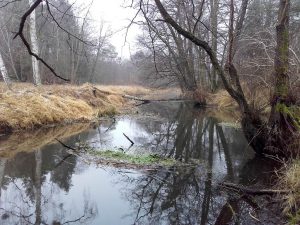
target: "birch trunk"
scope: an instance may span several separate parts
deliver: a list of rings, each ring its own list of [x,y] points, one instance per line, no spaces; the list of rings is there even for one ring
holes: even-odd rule
[[[36,150],[35,153],[36,166],[35,171],[35,180],[34,187],[35,205],[36,208],[35,213],[36,219],[35,223],[36,225],[40,225],[42,221],[41,203],[42,191],[42,154],[41,150]]]
[[[0,198],[1,196],[1,192],[3,180],[5,171],[5,167],[7,159],[0,159]]]
[[[36,29],[36,20],[35,9],[30,15],[30,35],[32,51],[33,53],[37,54],[39,53],[38,38],[37,40]],[[33,55],[32,57],[32,61],[33,75],[34,83],[37,85],[41,85],[41,81],[39,67],[38,61]],[[34,1],[33,0],[29,0],[29,5],[32,5]]]
[[[3,79],[5,83],[8,87],[9,89],[11,85],[11,81],[9,75],[8,77],[7,69],[6,69],[1,53],[0,55],[0,69]]]

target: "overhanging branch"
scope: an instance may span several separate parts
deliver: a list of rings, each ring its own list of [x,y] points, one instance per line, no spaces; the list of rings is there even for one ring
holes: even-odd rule
[[[65,81],[69,81],[69,79],[67,79],[57,74],[53,67],[51,66],[37,54],[33,52],[32,51],[30,45],[26,39],[23,32],[25,23],[28,17],[39,5],[42,1],[43,0],[36,0],[24,14],[21,19],[18,32],[16,34],[13,39],[15,39],[19,36],[24,44],[29,54],[34,57],[44,65],[51,71],[53,75]]]

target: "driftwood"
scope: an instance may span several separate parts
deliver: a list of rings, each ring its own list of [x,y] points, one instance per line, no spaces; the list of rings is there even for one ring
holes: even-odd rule
[[[224,182],[220,184],[221,187],[237,192],[241,194],[254,195],[272,195],[289,193],[289,191],[287,190],[283,190],[265,189],[254,189],[242,186],[242,185],[231,183]]]
[[[153,102],[162,102],[179,101],[194,101],[190,99],[181,98],[177,98],[163,99],[148,99],[140,98],[135,96],[127,95],[120,95],[124,98],[133,100],[140,101],[143,103],[138,105],[147,104]]]
[[[153,102],[162,102],[179,101],[192,101],[194,100],[183,98],[179,98],[161,99],[147,99],[134,96],[130,95],[125,95],[114,93],[112,93],[108,91],[101,90],[95,87],[93,87],[93,92],[94,96],[97,90],[98,91],[104,94],[108,95],[112,95],[112,94],[121,96],[122,97],[128,99],[137,101],[141,101],[142,103],[138,105],[137,106],[150,103]],[[205,105],[204,103],[203,105]]]

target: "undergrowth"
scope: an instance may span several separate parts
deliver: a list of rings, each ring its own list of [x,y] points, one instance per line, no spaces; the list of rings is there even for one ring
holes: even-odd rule
[[[293,162],[287,164],[285,169],[279,178],[279,185],[282,189],[290,191],[288,193],[282,196],[283,208],[283,213],[288,217],[289,221],[289,223],[294,225],[299,224],[300,224],[300,208],[299,210],[300,202],[300,161],[298,158],[298,160],[291,161]]]

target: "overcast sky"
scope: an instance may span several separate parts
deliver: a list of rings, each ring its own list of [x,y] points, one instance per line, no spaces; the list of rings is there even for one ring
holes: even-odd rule
[[[104,21],[106,27],[110,27],[114,34],[111,38],[111,43],[115,46],[118,53],[120,57],[125,58],[130,58],[130,52],[135,53],[135,39],[139,29],[135,26],[131,27],[128,33],[127,42],[124,47],[126,28],[130,23],[130,19],[132,19],[137,11],[128,7],[126,8],[131,1],[131,0],[127,1],[121,0],[94,0],[90,10],[92,18],[97,21]],[[81,0],[85,5],[90,4],[93,0]],[[74,0],[70,0],[70,2],[74,2]]]

